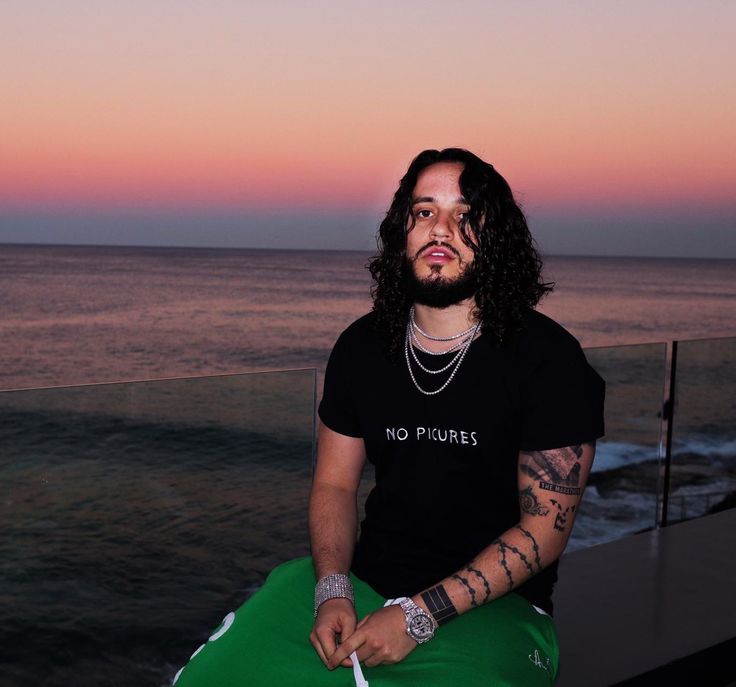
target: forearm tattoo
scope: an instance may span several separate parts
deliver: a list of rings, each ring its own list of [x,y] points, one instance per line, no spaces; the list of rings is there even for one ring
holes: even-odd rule
[[[507,543],[500,539],[498,541],[499,546],[505,549],[508,549],[518,556],[527,568],[532,575],[535,572],[531,564],[525,554],[516,547]]]
[[[490,584],[484,574],[479,570],[468,564],[463,570],[452,575],[451,578],[461,583],[469,595],[472,608],[476,607],[490,600],[492,594]],[[482,602],[479,603],[477,596],[479,590],[475,587],[470,578],[471,573],[482,582],[485,591],[485,595]],[[461,573],[468,573],[467,578]]]
[[[523,563],[531,575],[533,575],[542,570],[542,563],[540,558],[538,545],[533,535],[527,530],[518,524],[515,529],[519,529],[530,542],[534,553],[534,565],[530,562],[528,557],[518,548],[512,545],[500,538],[492,542],[499,546],[500,562],[508,580],[508,587],[510,591],[514,588],[514,581],[512,572],[507,559],[507,552],[509,551],[516,555]]]
[[[501,539],[497,539],[494,543],[498,544],[501,558],[500,561],[506,575],[508,579],[508,586],[509,590],[513,590],[513,577],[506,558],[506,550],[507,546],[505,544]]]
[[[484,603],[490,600],[491,594],[491,588],[489,583],[487,579],[479,569],[473,568],[470,564],[464,569],[473,574],[481,580],[484,586],[485,590],[485,594]]]
[[[442,625],[458,615],[456,608],[450,599],[442,584],[422,593],[421,597],[424,601],[429,611],[436,621],[438,625]]]
[[[541,571],[542,567],[541,560],[539,554],[539,548],[537,543],[533,535],[527,530],[520,525],[517,525],[516,528],[520,530],[530,541],[532,545],[535,557],[535,562],[537,566],[537,571]]]
[[[475,590],[469,582],[467,578],[463,577],[458,573],[452,574],[452,579],[459,581],[466,589],[470,597],[471,605],[473,607],[477,607],[476,594]]]

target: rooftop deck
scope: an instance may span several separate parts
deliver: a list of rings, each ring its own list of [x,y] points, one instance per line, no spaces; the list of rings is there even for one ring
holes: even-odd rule
[[[561,662],[560,687],[661,684],[729,685],[736,682],[736,596],[734,589],[736,566],[736,509],[677,524],[564,555],[560,565],[560,579],[555,592],[555,616],[561,641]]]

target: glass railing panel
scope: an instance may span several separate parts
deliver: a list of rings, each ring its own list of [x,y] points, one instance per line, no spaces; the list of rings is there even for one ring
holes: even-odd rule
[[[671,473],[668,518],[669,523],[696,517],[736,505],[736,337],[678,342]]]
[[[598,443],[593,467],[568,547],[568,551],[609,541],[653,527],[656,521],[661,412],[666,364],[666,344],[651,344],[590,348],[585,351],[588,361],[606,381],[605,421],[607,434]]]
[[[169,684],[175,673],[228,611],[242,604],[277,563],[308,552],[306,512],[314,446],[314,370],[0,392],[0,516],[0,683],[5,687],[36,685],[95,685],[153,687]]]

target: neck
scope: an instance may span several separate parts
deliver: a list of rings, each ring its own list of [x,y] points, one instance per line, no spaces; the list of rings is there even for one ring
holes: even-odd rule
[[[422,329],[433,336],[451,336],[474,325],[476,321],[472,314],[475,304],[473,297],[446,308],[435,308],[420,304],[415,304],[415,320]]]

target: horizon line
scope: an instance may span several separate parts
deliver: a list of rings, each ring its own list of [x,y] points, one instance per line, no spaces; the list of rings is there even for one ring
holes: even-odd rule
[[[301,248],[275,248],[246,246],[198,245],[152,244],[119,244],[67,243],[27,242],[1,241],[0,247],[11,246],[15,247],[78,248],[121,248],[175,250],[258,251],[301,252],[358,253],[369,254],[374,252],[368,249]],[[541,253],[543,258],[552,258],[556,257],[569,258],[641,259],[679,260],[736,261],[736,257],[688,256],[642,255],[613,255],[597,253]]]

